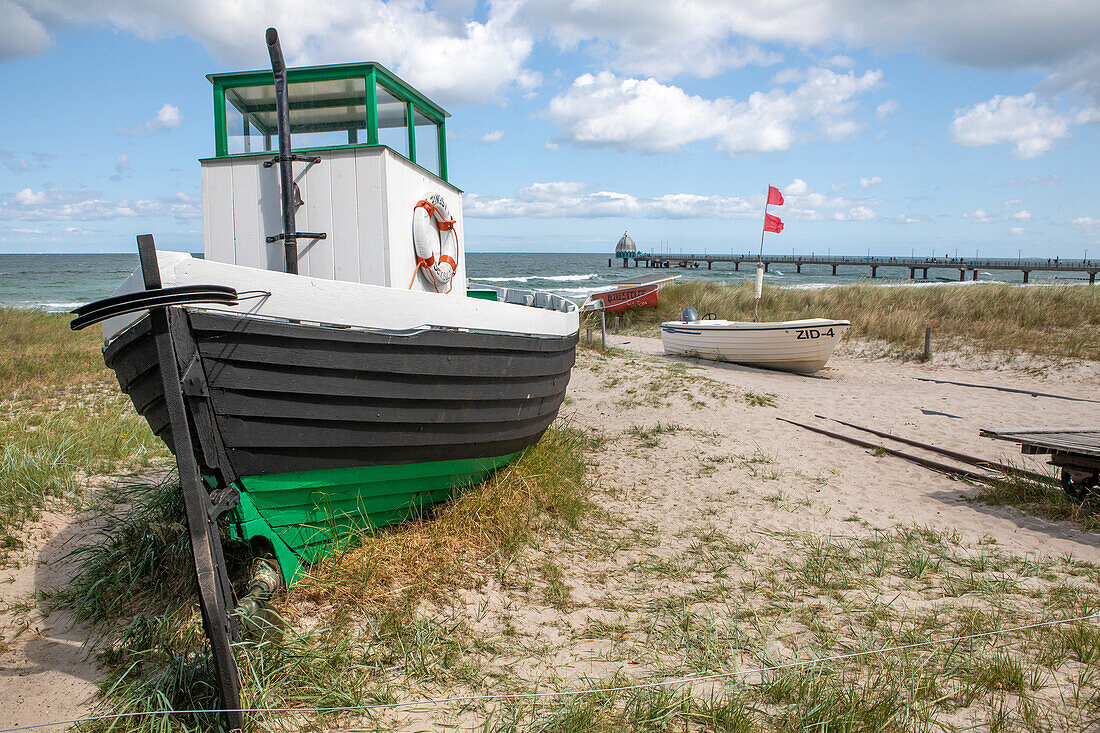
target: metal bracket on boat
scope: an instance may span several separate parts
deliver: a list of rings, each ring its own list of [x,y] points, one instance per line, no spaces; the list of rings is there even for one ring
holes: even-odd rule
[[[202,368],[197,351],[192,357],[190,361],[183,370],[181,382],[184,395],[191,397],[209,397],[209,390],[204,375],[201,374]]]
[[[240,502],[240,492],[234,487],[228,487],[216,490],[210,493],[210,506],[208,510],[211,521],[216,521],[225,514],[237,506]]]
[[[267,243],[271,243],[288,239],[295,239],[299,238],[308,239],[327,239],[327,233],[322,232],[318,233],[304,232],[295,232],[290,235],[282,233],[265,237]]]
[[[318,156],[304,156],[296,154],[288,155],[277,155],[268,160],[263,163],[263,168],[269,168],[284,161],[288,161],[307,162],[313,164],[319,164],[322,159]]]

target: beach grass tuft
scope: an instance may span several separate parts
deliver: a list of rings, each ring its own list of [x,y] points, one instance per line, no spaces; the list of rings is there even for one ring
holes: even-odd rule
[[[134,412],[128,400],[114,393],[102,389],[84,391],[80,397],[72,396],[58,400],[17,400],[0,409],[0,537],[5,545],[18,544],[17,531],[24,521],[36,519],[51,502],[59,501],[68,506],[77,506],[82,498],[87,480],[93,475],[118,470],[129,472],[168,456],[167,448],[153,435],[144,419]]]
[[[979,487],[968,499],[995,506],[1013,506],[1026,512],[1054,520],[1070,521],[1080,524],[1085,530],[1094,532],[1100,530],[1100,491],[1094,490],[1088,493],[1083,500],[1072,499],[1057,485],[1032,479],[1022,475],[1010,474]]]
[[[108,381],[111,372],[104,364],[100,353],[101,335],[98,327],[76,332],[68,327],[72,316],[32,309],[0,308],[0,332],[4,340],[4,349],[0,351],[0,397],[8,398],[29,393],[54,392],[81,385]]]

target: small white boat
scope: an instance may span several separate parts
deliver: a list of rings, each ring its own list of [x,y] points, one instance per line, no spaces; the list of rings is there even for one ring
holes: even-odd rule
[[[850,321],[819,318],[767,323],[745,322],[711,319],[699,320],[693,308],[684,313],[687,320],[665,322],[661,324],[662,340],[666,354],[695,356],[758,367],[782,370],[805,374],[816,372],[826,364],[836,345],[850,327]]]

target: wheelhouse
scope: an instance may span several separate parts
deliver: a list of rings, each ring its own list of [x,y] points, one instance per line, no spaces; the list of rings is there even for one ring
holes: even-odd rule
[[[410,289],[433,289],[417,273],[412,230],[413,213],[419,201],[439,195],[462,233],[461,191],[448,182],[445,110],[381,65],[367,62],[286,69],[292,180],[296,222],[296,272],[310,277]],[[215,156],[200,161],[202,169],[204,255],[207,260],[278,271],[288,271],[287,250],[283,243],[283,209],[278,157],[279,137],[274,72],[267,70],[215,74],[207,76],[213,87]],[[465,295],[465,262],[459,256],[456,274],[448,294]]]

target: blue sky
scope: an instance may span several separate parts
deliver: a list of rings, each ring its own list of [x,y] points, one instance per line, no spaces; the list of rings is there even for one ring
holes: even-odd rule
[[[390,67],[448,109],[449,178],[465,191],[466,245],[474,250],[608,252],[626,229],[644,250],[745,251],[758,246],[764,190],[769,182],[785,190],[784,232],[766,239],[771,251],[1012,256],[1100,257],[1100,208],[1093,180],[1100,150],[1100,7],[1094,2],[795,0],[656,3],[445,0],[439,3],[332,0],[236,4],[183,0],[162,6],[117,0],[94,2],[0,0],[0,86],[9,104],[0,121],[0,252],[132,252],[135,233],[153,232],[162,248],[202,250],[198,158],[213,154],[211,95],[205,73],[264,67],[263,28],[277,25],[291,65],[376,60]]]

